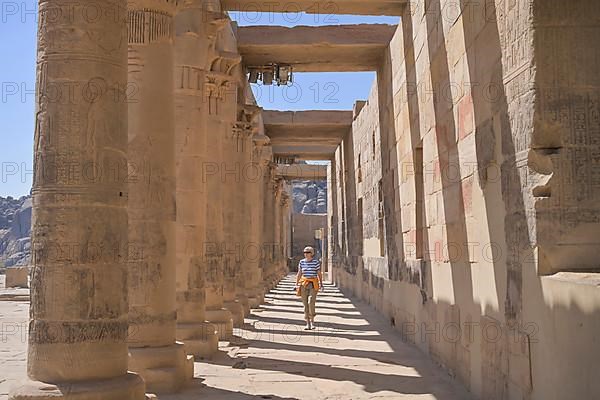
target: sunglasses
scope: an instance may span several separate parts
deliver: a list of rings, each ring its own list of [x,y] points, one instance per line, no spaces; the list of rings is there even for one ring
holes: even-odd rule
[[[312,254],[312,252],[304,252],[304,254]]]

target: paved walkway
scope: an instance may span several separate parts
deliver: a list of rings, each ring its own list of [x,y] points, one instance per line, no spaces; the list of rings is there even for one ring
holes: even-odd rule
[[[220,353],[211,360],[196,363],[194,383],[180,395],[160,396],[160,400],[181,400],[304,399],[309,400],[412,399],[469,400],[469,394],[416,348],[401,341],[399,336],[382,317],[368,306],[345,298],[337,288],[329,285],[319,296],[317,304],[317,330],[304,332],[302,304],[293,291],[293,278],[290,276],[268,295],[265,304],[248,318],[244,327],[235,331],[237,338],[231,343],[221,342]],[[8,379],[0,385],[0,399],[5,399],[9,385],[14,384],[14,379],[25,372],[25,343],[14,338],[7,343],[0,343],[0,383],[8,369]],[[13,310],[7,315],[12,320],[24,322],[27,317],[27,303],[0,302],[0,318],[4,321],[8,309]]]

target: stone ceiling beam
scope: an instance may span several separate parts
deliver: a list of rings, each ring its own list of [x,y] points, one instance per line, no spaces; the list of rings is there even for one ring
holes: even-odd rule
[[[335,151],[338,147],[330,147],[324,148],[316,146],[312,147],[286,146],[287,145],[275,145],[273,148],[273,154],[277,157],[294,157],[296,161],[301,160],[331,160],[335,155]]]
[[[352,126],[353,111],[314,110],[304,111],[275,111],[265,110],[262,114],[266,134],[270,137],[270,141],[275,155],[286,156],[294,156],[302,159],[319,160],[330,159]]]
[[[263,66],[272,63],[284,65],[292,65],[295,72],[342,72],[373,71],[378,68],[385,50],[388,46],[397,28],[397,25],[375,24],[361,24],[357,25],[311,26],[284,27],[280,26],[250,26],[237,28],[238,45],[239,51],[242,55],[244,64],[248,66]]]
[[[338,14],[352,15],[401,16],[404,8],[407,4],[409,0],[333,0],[329,1],[307,0],[221,0],[221,6],[224,11],[237,11],[251,13],[261,12],[272,13],[292,13],[305,12],[309,14],[323,14],[327,15]]]
[[[264,110],[262,113],[264,126],[294,126],[298,127],[311,126],[330,126],[351,128],[353,120],[353,111],[323,110],[291,111]]]
[[[263,111],[263,120],[266,134],[271,140],[271,145],[320,146],[332,146],[337,147],[341,142],[343,138],[351,128],[352,124],[352,111],[301,111],[297,112],[279,111]]]

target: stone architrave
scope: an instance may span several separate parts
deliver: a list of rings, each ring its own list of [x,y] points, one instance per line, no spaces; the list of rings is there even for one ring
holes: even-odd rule
[[[33,187],[31,303],[28,342],[27,373],[29,380],[11,392],[10,400],[53,399],[141,400],[145,398],[144,380],[128,370],[127,335],[128,331],[127,264],[127,104],[125,99],[127,80],[127,14],[125,0],[96,1],[97,17],[90,23],[84,2],[65,0],[57,1],[48,0],[39,2],[39,14],[35,146],[34,151],[35,169]],[[59,94],[70,101],[58,101]]]
[[[129,241],[135,250],[135,259],[130,260],[129,277],[129,368],[143,376],[149,392],[177,392],[193,374],[193,357],[186,355],[184,344],[176,341],[176,205],[176,183],[173,73],[174,67],[173,34],[175,2],[163,0],[129,0],[128,5],[129,31],[129,86],[134,88],[136,98],[129,102],[129,140],[128,155],[131,173],[129,204]]]

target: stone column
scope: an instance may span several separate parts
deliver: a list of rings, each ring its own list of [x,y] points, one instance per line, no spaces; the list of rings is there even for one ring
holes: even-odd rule
[[[214,43],[218,29],[222,28],[225,18],[208,12],[202,0],[192,0],[181,5],[175,19],[175,113],[177,188],[176,261],[177,268],[176,279],[177,303],[177,339],[184,342],[187,353],[199,358],[208,358],[218,350],[218,341],[217,328],[206,321],[205,303],[206,299],[205,284],[208,270],[203,252],[206,239],[206,210],[207,200],[206,185],[201,172],[206,162],[207,128],[207,109],[204,94],[209,49]]]
[[[13,400],[38,399],[144,399],[144,382],[139,376],[127,371],[127,250],[127,103],[124,95],[127,82],[126,2],[118,0],[94,2],[100,11],[92,24],[88,20],[84,3],[77,1],[48,1],[39,2],[38,50],[33,194],[31,303],[28,340],[27,381],[12,391],[9,398]]]
[[[339,282],[336,275],[338,271],[337,268],[337,260],[339,251],[338,240],[338,223],[337,190],[337,175],[336,162],[335,157],[330,160],[328,168],[327,181],[327,192],[328,224],[327,228],[328,234],[327,238],[328,242],[327,247],[327,265],[328,269],[327,274],[327,280],[334,284],[338,284]]]
[[[276,164],[272,164],[272,171],[273,191],[271,201],[271,217],[272,223],[270,227],[272,243],[272,257],[269,269],[269,278],[270,288],[273,289],[276,285],[277,264],[279,260],[279,256],[280,236],[279,232],[280,226],[280,209],[278,205],[280,201],[282,180],[276,176]]]
[[[241,175],[241,165],[243,161],[242,137],[243,133],[234,128],[235,122],[227,119],[231,116],[226,115],[222,125],[224,138],[223,147],[224,152],[222,166],[222,173],[224,196],[223,200],[225,209],[223,213],[224,223],[224,240],[223,245],[225,270],[224,279],[224,305],[232,314],[235,327],[243,325],[246,313],[248,301],[243,289],[243,278],[241,250],[245,237],[244,232],[246,228],[243,223],[244,205],[243,181]]]
[[[282,223],[281,228],[281,243],[282,259],[280,263],[280,267],[278,279],[279,280],[286,276],[289,270],[288,267],[288,259],[290,256],[290,225],[290,195],[287,190],[288,186],[286,182],[284,186],[286,190],[282,193],[281,208]]]
[[[224,268],[222,246],[224,235],[222,214],[224,210],[222,185],[220,171],[220,164],[222,160],[222,139],[219,131],[220,123],[216,110],[211,105],[207,122],[207,131],[206,162],[202,170],[203,178],[206,182],[207,203],[206,210],[206,241],[203,250],[208,269],[206,291],[206,319],[215,325],[220,339],[230,338],[233,333],[233,327],[232,314],[223,307],[224,301]],[[209,105],[220,101],[218,88],[221,84],[213,74],[208,73],[206,90],[208,94],[206,100]]]
[[[217,54],[206,77],[205,87],[206,103],[208,108],[207,129],[208,138],[206,149],[207,153],[206,162],[202,173],[207,185],[207,195],[206,236],[205,255],[209,272],[206,293],[206,319],[216,325],[220,339],[233,336],[233,316],[231,311],[224,307],[225,301],[231,298],[231,294],[226,295],[225,286],[225,272],[226,264],[223,251],[223,246],[225,237],[224,224],[225,198],[224,183],[222,177],[222,170],[225,153],[223,148],[224,132],[227,126],[232,130],[232,124],[224,124],[223,120],[225,113],[225,98],[232,90],[232,78],[229,74],[231,69],[241,60],[228,58]],[[243,319],[241,305],[237,311],[236,320]]]
[[[129,24],[129,86],[135,88],[135,98],[129,103],[129,144],[128,153],[132,176],[130,186],[129,211],[129,240],[137,251],[135,259],[130,261],[129,282],[130,305],[129,310],[129,332],[130,370],[137,372],[144,378],[149,392],[173,392],[179,390],[187,379],[191,379],[193,375],[193,358],[187,357],[182,343],[176,341],[175,246],[175,224],[176,218],[175,195],[175,158],[173,72],[173,17],[176,5],[173,1],[157,0],[129,0],[128,4]]]
[[[258,227],[255,214],[256,200],[258,194],[257,185],[260,179],[261,172],[259,167],[253,164],[253,157],[254,145],[253,138],[258,130],[258,126],[254,121],[261,109],[255,105],[246,104],[238,106],[238,118],[235,129],[239,136],[238,152],[240,156],[240,176],[239,195],[240,201],[238,206],[240,218],[238,226],[242,241],[239,249],[241,274],[236,281],[237,298],[243,304],[245,315],[249,314],[251,307],[256,307],[260,302],[257,298],[255,291],[260,278],[259,267],[260,247],[256,245],[257,235],[252,231]]]
[[[273,261],[273,254],[274,230],[273,226],[274,222],[273,215],[273,209],[275,184],[272,178],[273,164],[270,158],[265,164],[266,166],[263,177],[263,207],[264,211],[263,216],[262,233],[262,244],[263,252],[262,261],[263,283],[264,291],[267,292],[271,289],[270,281],[271,277],[271,269]]]
[[[281,210],[280,205],[283,181],[281,178],[276,177],[276,164],[271,163],[271,169],[270,173],[272,190],[267,201],[266,212],[267,216],[266,223],[266,230],[269,236],[270,259],[267,265],[267,273],[266,277],[267,291],[276,286],[278,265],[281,259],[281,242],[280,238],[281,234]]]
[[[283,258],[283,243],[282,239],[283,235],[283,214],[284,180],[279,177],[276,178],[277,186],[277,190],[275,194],[275,202],[274,206],[275,218],[274,230],[275,244],[275,261],[273,267],[272,282],[272,286],[275,287],[280,277],[281,265]]]
[[[257,308],[264,300],[265,289],[264,286],[264,236],[263,234],[264,216],[265,180],[265,171],[268,167],[271,157],[271,149],[269,143],[270,139],[265,135],[260,133],[251,137],[252,159],[252,170],[258,174],[256,181],[251,181],[247,198],[249,204],[248,209],[251,217],[250,228],[250,238],[252,246],[258,251],[256,261],[252,259],[251,271],[253,271],[252,283],[250,288],[249,301],[251,308]]]
[[[225,29],[219,34],[215,57],[211,64],[211,72],[209,76],[211,91],[215,92],[214,99],[210,105],[211,113],[211,124],[215,129],[209,129],[221,143],[221,156],[218,162],[220,174],[220,184],[222,208],[219,216],[223,218],[223,229],[221,245],[223,273],[223,306],[232,314],[234,326],[241,326],[244,321],[244,308],[242,304],[236,297],[236,282],[240,267],[239,245],[241,244],[240,227],[241,201],[242,195],[239,190],[240,171],[237,133],[233,131],[237,120],[238,100],[238,68],[241,62],[241,57],[236,50],[235,38],[231,29]]]

